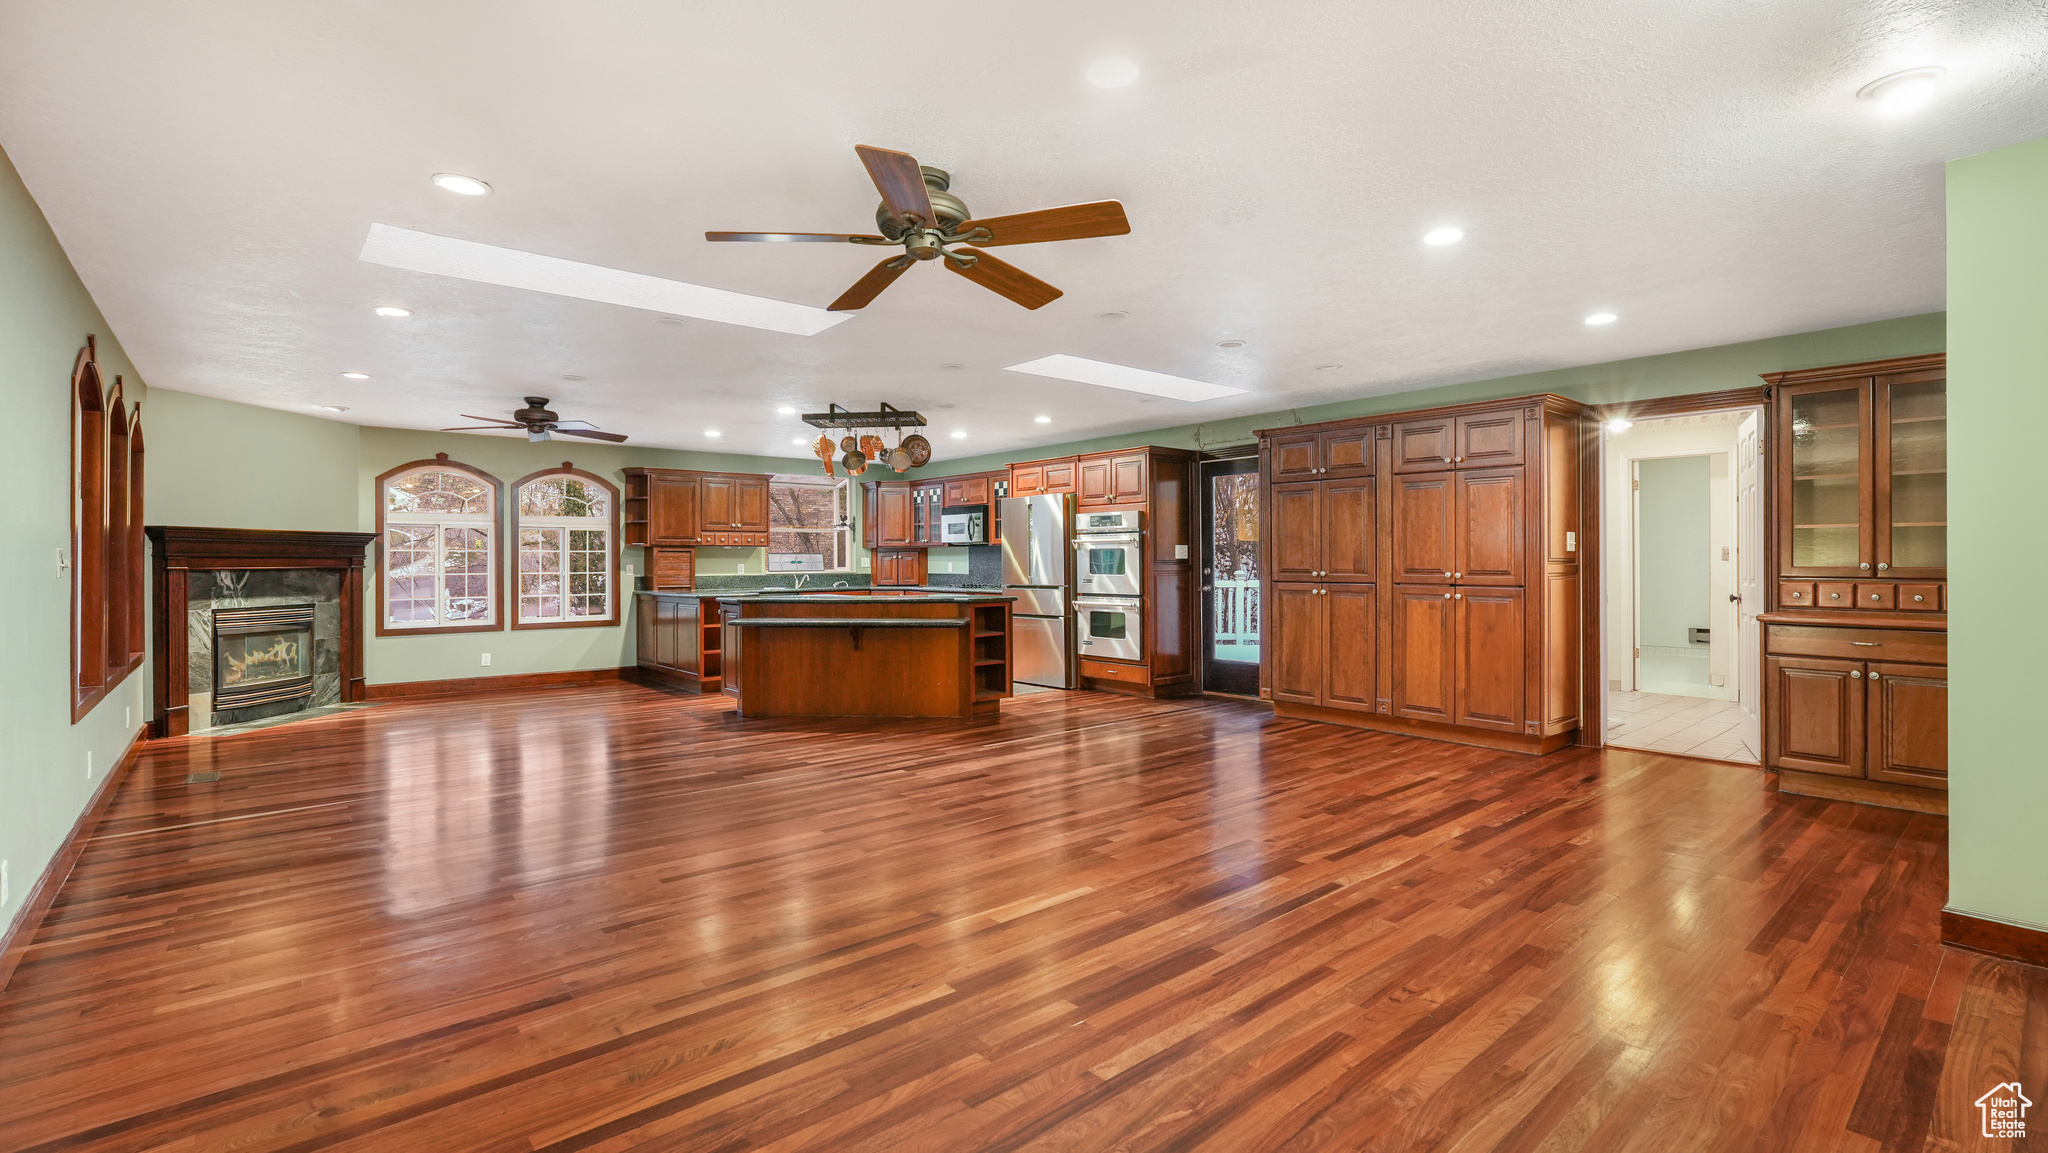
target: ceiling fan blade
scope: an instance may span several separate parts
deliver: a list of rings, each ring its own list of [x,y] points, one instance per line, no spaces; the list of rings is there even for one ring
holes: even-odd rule
[[[459,414],[464,418],[492,422],[507,428],[518,428],[525,427],[515,422],[510,422],[502,419],[471,414]]]
[[[913,261],[908,255],[901,255],[880,262],[828,306],[828,311],[841,311],[856,310],[865,306],[873,300],[908,268]]]
[[[580,420],[568,420],[551,422],[553,428],[559,431],[564,431],[576,429],[594,430],[599,427],[589,422]]]
[[[982,247],[1034,243],[1127,234],[1132,230],[1120,202],[1112,200],[1073,205],[999,217],[965,221],[954,232],[963,235],[978,227],[989,230],[992,238],[972,241]]]
[[[440,429],[439,431],[502,431],[516,429],[523,427],[516,425],[485,425],[481,426],[466,426]]]
[[[915,214],[927,228],[936,222],[919,164],[915,158],[905,153],[860,145],[855,148],[890,211],[899,217]]]
[[[719,242],[769,242],[860,243],[886,244],[891,242],[877,235],[770,232],[705,232],[706,241]]]
[[[553,431],[562,434],[614,442],[624,442],[629,438],[624,435],[604,432],[593,429],[580,430],[557,426]]]
[[[967,246],[961,246],[956,250],[976,258],[972,266],[965,267],[952,260],[945,261],[949,269],[1029,309],[1035,310],[1064,295],[1061,290],[989,254]]]

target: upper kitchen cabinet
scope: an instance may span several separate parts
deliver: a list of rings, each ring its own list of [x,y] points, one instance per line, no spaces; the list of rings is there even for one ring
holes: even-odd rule
[[[1461,415],[1450,414],[1397,422],[1393,426],[1393,471],[1397,473],[1520,465],[1525,462],[1525,411],[1516,409]]]
[[[1275,482],[1314,479],[1331,479],[1371,476],[1376,473],[1373,446],[1384,432],[1384,426],[1375,425],[1327,432],[1312,432],[1271,438]]]
[[[926,542],[917,540],[917,519],[913,508],[914,483],[907,481],[866,482],[865,515],[863,519],[863,544],[870,549],[885,549],[919,547]]]
[[[1765,375],[1773,385],[1777,480],[1775,505],[1780,577],[1939,580],[1946,576],[1946,449],[1945,358],[1930,356]]]
[[[1014,464],[1010,465],[1010,478],[1009,495],[1018,497],[1035,495],[1069,493],[1076,491],[1077,481],[1076,475],[1077,461],[1069,459]]]
[[[1148,500],[1147,475],[1147,453],[1142,450],[1078,458],[1078,504],[1083,507],[1096,507],[1127,503],[1139,503]]]
[[[626,489],[624,524],[625,544],[660,548],[712,546],[737,547],[761,547],[767,544],[767,493],[769,478],[764,474],[738,474],[636,467],[625,469]]]

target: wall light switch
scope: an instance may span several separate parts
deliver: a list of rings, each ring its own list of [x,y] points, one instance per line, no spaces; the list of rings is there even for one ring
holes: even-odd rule
[[[93,754],[92,750],[87,750],[85,770],[86,779],[91,780],[93,776]]]
[[[63,547],[59,547],[55,550],[57,566],[60,571],[68,569],[69,565],[69,561],[67,549]]]
[[[636,566],[629,564],[624,567],[624,576],[629,580],[635,577],[636,573]]]
[[[132,706],[124,707],[124,727],[132,727]]]
[[[481,666],[487,667],[491,665],[491,654],[486,652],[481,654]]]
[[[0,909],[4,909],[8,905],[10,898],[9,868],[7,860],[0,859]]]
[[[1190,555],[1189,545],[1181,544],[1175,546],[1175,559],[1182,560],[1189,559]]]
[[[1572,531],[1567,531],[1565,535],[1565,550],[1568,552],[1576,552],[1576,533]]]

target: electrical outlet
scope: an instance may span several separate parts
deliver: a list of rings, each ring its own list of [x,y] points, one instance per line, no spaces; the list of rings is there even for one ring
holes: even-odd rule
[[[746,563],[743,561],[736,563],[736,575],[745,575],[746,571]]]
[[[481,665],[487,667],[491,665],[491,654],[486,652],[481,654]]]
[[[124,728],[133,728],[132,717],[132,706],[126,706],[124,709]]]
[[[11,893],[9,877],[9,864],[7,860],[0,858],[0,909],[4,909],[9,904]]]
[[[87,781],[93,779],[93,754],[92,750],[86,750],[86,757],[85,773]]]
[[[636,576],[636,565],[629,564],[624,566],[624,576],[629,580]]]

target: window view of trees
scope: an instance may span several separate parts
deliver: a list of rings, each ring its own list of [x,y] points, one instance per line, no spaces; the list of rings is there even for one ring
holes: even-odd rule
[[[848,571],[851,567],[850,481],[780,475],[773,477],[769,489],[769,543],[768,566],[771,571]]]
[[[486,474],[448,460],[444,453],[432,461],[405,465],[378,478],[381,607],[377,630],[383,635],[413,631],[498,628],[498,583],[495,556],[498,482]]]
[[[515,627],[616,624],[615,581],[617,540],[612,521],[616,490],[593,475],[569,471],[553,471],[523,478],[515,487],[517,519],[515,568],[517,608]]]
[[[1216,475],[1212,495],[1213,510],[1212,545],[1215,568],[1211,582],[1214,600],[1214,651],[1219,660],[1255,662],[1259,659],[1260,625],[1258,589],[1259,555],[1258,475],[1254,473]]]

